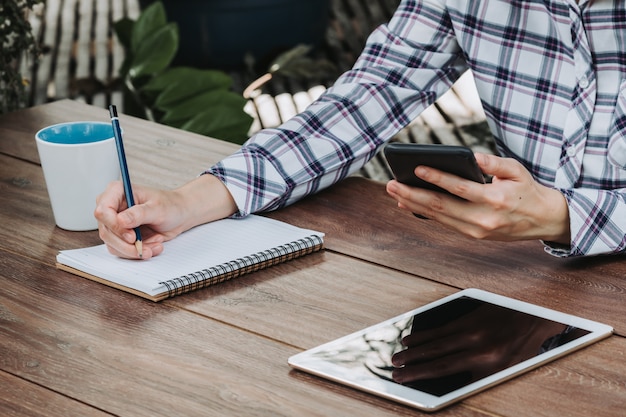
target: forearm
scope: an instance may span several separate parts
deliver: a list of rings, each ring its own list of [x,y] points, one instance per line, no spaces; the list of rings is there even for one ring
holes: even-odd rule
[[[370,36],[365,50],[351,71],[347,72],[308,109],[279,127],[262,131],[253,137],[236,153],[211,168],[208,172],[222,178],[238,205],[240,217],[255,212],[277,209],[331,185],[363,166],[380,148],[382,144],[413,119],[452,85],[465,68],[456,44],[452,41],[452,33],[438,27],[426,36],[424,44],[412,45],[404,38],[414,36],[409,32],[420,15],[409,17],[400,14],[389,27],[382,26]]]

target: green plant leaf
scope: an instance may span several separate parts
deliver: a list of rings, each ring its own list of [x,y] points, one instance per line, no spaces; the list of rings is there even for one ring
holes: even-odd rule
[[[165,112],[161,120],[165,124],[182,123],[195,117],[200,112],[211,109],[221,107],[228,107],[243,112],[243,108],[247,101],[241,96],[230,91],[220,90],[213,90],[204,92],[189,98],[179,103],[173,104],[164,108],[159,109]]]
[[[131,41],[132,33],[135,21],[125,17],[114,23],[113,27],[116,35],[120,43],[127,53],[131,50]]]
[[[228,75],[220,71],[212,70],[203,70],[187,67],[180,67],[170,69],[156,76],[141,89],[145,92],[159,91],[160,93],[155,103],[156,108],[167,109],[176,103],[207,91],[218,90],[229,90],[232,84],[232,78]]]
[[[135,51],[129,73],[132,78],[137,78],[144,75],[150,75],[158,73],[168,67],[176,54],[178,48],[179,40],[178,29],[176,24],[170,23],[158,30],[143,40],[139,48]]]
[[[131,36],[135,21],[128,18],[122,18],[122,19],[114,23],[114,31],[120,43],[123,47],[125,53],[123,62],[118,71],[121,78],[124,79],[128,73],[132,64],[133,56],[131,49]]]
[[[300,44],[278,56],[272,63],[268,69],[268,73],[278,75],[294,78],[311,79],[311,78],[333,76],[337,70],[336,66],[331,61],[324,59],[315,60],[306,55],[311,51],[311,46]]]
[[[197,114],[190,120],[181,126],[182,129],[189,131],[239,144],[243,144],[248,139],[248,131],[252,122],[252,117],[240,110],[242,109],[226,106],[221,106],[205,110]]]
[[[130,46],[133,53],[136,54],[143,46],[144,41],[167,24],[167,19],[164,7],[161,1],[156,1],[142,11],[135,24],[132,33]]]
[[[179,46],[178,26],[174,23],[167,23],[165,13],[161,3],[157,2],[144,10],[137,21],[127,20],[116,22],[116,33],[125,50],[125,58],[120,73],[125,82],[124,96],[125,112],[132,111],[134,115],[183,129],[241,144],[246,140],[253,118],[244,111],[244,107],[247,102],[242,96],[231,91],[232,79],[229,75],[221,71],[183,67],[169,68]]]
[[[268,72],[273,73],[281,70],[285,66],[289,66],[294,60],[298,60],[307,55],[311,50],[313,46],[300,44],[293,48],[279,55],[271,64]]]

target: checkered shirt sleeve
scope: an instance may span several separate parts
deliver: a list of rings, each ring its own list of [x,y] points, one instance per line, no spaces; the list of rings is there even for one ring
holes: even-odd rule
[[[546,0],[541,2],[444,0],[404,0],[390,21],[373,32],[356,64],[304,112],[275,129],[267,129],[253,136],[240,150],[207,171],[221,178],[237,202],[240,217],[252,212],[276,209],[333,184],[363,166],[400,129],[405,126],[449,88],[466,68],[471,70],[500,154],[520,161],[539,183],[560,190],[567,200],[570,214],[571,247],[559,247],[546,243],[546,251],[556,256],[573,256],[619,253],[626,251],[626,68],[626,2],[607,0],[580,0]]]

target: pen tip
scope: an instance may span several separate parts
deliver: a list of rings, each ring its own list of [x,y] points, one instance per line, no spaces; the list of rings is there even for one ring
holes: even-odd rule
[[[143,254],[142,241],[140,240],[136,240],[135,243],[135,247],[136,247],[139,258],[143,258]]]

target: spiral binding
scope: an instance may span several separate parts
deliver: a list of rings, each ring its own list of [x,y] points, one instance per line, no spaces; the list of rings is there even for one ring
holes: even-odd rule
[[[159,283],[165,286],[169,297],[178,295],[216,284],[281,263],[288,261],[307,254],[321,250],[323,246],[323,239],[319,236],[312,235],[294,242],[279,246],[251,255],[209,268]]]

